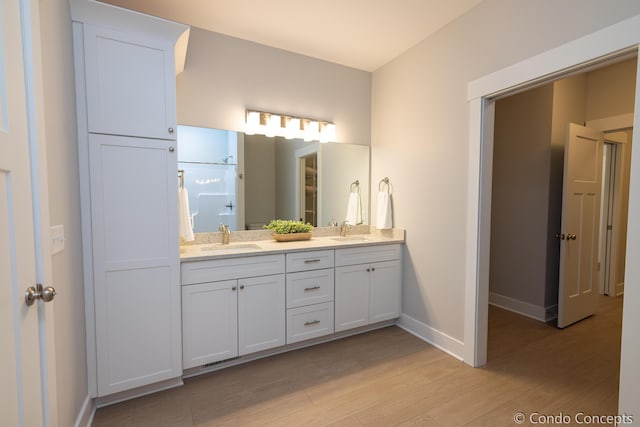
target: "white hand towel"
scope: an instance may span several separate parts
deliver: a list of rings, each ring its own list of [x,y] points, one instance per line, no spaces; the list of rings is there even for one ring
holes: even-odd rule
[[[179,210],[178,214],[179,220],[179,235],[182,240],[187,241],[194,241],[194,235],[190,220],[189,200],[188,196],[188,192],[186,188],[180,188],[178,191],[178,196]]]
[[[381,229],[388,229],[392,228],[393,224],[392,215],[392,211],[391,194],[385,191],[378,193],[377,208],[376,224],[376,228]]]
[[[348,224],[353,225],[357,225],[362,223],[362,206],[360,194],[355,192],[351,192],[349,197],[346,217],[345,220]]]

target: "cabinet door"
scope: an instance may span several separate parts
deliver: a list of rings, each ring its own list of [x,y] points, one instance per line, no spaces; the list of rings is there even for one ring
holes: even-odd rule
[[[286,341],[286,324],[285,275],[281,274],[238,280],[239,289],[238,298],[238,318],[239,354],[243,355],[284,345]]]
[[[182,293],[183,368],[186,369],[238,356],[237,303],[237,280],[229,281],[215,282],[196,285],[182,286]]]
[[[369,321],[369,276],[368,265],[356,265],[352,266],[337,267],[335,270],[335,332],[339,332],[345,330],[367,325]]]
[[[89,132],[166,139],[175,139],[176,117],[175,96],[175,63],[173,46],[163,39],[130,34],[96,26],[84,24],[84,45],[88,124]]]
[[[399,317],[401,305],[401,269],[400,260],[370,264],[370,323],[374,323]]]
[[[89,135],[89,152],[96,347],[98,395],[102,396],[167,379],[178,377],[182,374],[181,347],[181,316],[177,219],[176,162],[175,154],[169,151],[170,141],[129,138],[106,135]]]

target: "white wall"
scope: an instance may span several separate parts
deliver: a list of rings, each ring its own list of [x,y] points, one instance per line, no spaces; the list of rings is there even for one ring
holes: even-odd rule
[[[182,124],[232,130],[243,131],[245,112],[247,108],[332,121],[336,123],[336,141],[370,145],[371,79],[370,73],[196,28],[192,28],[188,48],[185,69],[177,78],[178,123]]]
[[[640,3],[632,0],[605,3],[598,0],[515,2],[508,0],[486,0],[466,14],[373,73],[372,124],[372,182],[389,175],[394,187],[394,214],[396,226],[407,230],[407,242],[404,263],[403,312],[441,334],[464,341],[464,297],[466,238],[469,119],[467,96],[468,82],[616,22],[640,12]]]
[[[68,0],[54,0],[40,3],[41,34],[42,42],[47,154],[50,225],[63,224],[65,233],[65,250],[52,257],[53,285],[58,293],[53,303],[55,322],[58,426],[73,426],[86,398],[88,398],[85,335],[84,302],[81,243],[80,214],[75,95],[71,25]]]

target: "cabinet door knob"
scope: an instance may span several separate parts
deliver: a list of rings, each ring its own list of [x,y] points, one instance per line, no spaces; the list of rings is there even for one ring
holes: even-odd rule
[[[169,152],[173,153],[175,150],[176,149],[172,146],[169,147]]]
[[[234,285],[231,289],[232,291],[236,291],[237,287],[235,286]]]
[[[242,290],[246,287],[244,285],[240,285],[240,290]]]
[[[168,131],[170,134],[174,133],[174,128],[170,127],[169,126]]]
[[[371,271],[375,271],[375,267],[374,269],[372,266]]]
[[[369,268],[367,268],[366,271],[369,272],[372,270]]]

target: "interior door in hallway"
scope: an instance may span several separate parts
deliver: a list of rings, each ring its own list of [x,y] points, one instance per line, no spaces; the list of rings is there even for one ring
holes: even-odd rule
[[[8,426],[44,426],[43,414],[39,335],[38,303],[29,306],[25,305],[25,289],[36,284],[36,257],[34,245],[34,217],[32,207],[31,175],[27,110],[27,96],[25,92],[25,64],[22,45],[21,2],[12,0],[0,0],[0,324],[0,342],[2,346],[0,353],[0,424]]]
[[[603,150],[603,135],[599,131],[570,123],[565,146],[564,161],[564,174],[562,212],[562,225],[559,237],[561,242],[558,314],[558,327],[563,328],[587,317],[595,313],[597,307],[598,287],[598,231],[600,211],[602,154]]]

